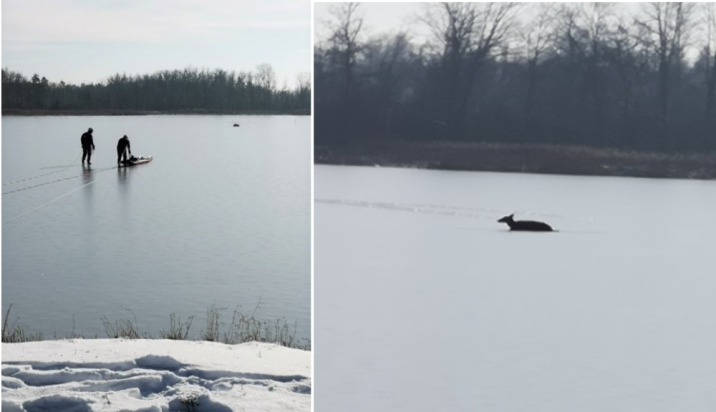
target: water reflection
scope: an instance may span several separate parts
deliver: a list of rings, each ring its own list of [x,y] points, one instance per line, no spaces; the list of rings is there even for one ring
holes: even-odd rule
[[[91,200],[91,196],[93,192],[93,187],[88,183],[91,183],[93,178],[92,167],[88,165],[83,164],[82,167],[83,171],[82,176],[82,186],[86,186],[84,191],[86,200]]]
[[[126,184],[127,180],[127,168],[125,167],[117,167],[118,175],[118,181],[120,185],[122,185]]]
[[[91,177],[92,166],[83,164],[82,167],[83,172],[82,175],[84,183],[88,183],[88,181]]]

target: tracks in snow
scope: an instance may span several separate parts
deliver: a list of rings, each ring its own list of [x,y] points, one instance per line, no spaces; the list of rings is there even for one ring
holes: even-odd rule
[[[260,399],[269,409],[291,410],[290,405],[296,403],[310,403],[311,384],[309,378],[297,375],[287,376],[205,369],[180,363],[172,357],[149,355],[131,361],[79,363],[73,362],[24,362],[4,363],[2,369],[3,411],[18,411],[35,412],[51,410],[100,411],[126,410],[149,411],[190,410],[185,406],[193,401],[202,407],[196,411],[211,411],[218,412],[235,410],[237,403],[247,405],[246,410],[255,410],[256,404],[250,400]],[[278,403],[271,406],[271,399]]]

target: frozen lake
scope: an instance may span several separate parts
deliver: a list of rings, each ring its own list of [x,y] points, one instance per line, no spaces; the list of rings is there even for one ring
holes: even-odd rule
[[[199,336],[205,328],[206,308],[216,304],[224,332],[236,307],[249,316],[261,302],[255,317],[271,322],[284,317],[301,339],[310,338],[310,303],[310,116],[105,116],[96,117],[2,117],[2,311],[12,305],[11,319],[27,327],[28,332],[42,331],[45,337],[66,336],[73,330],[88,337],[106,337],[100,318],[136,320],[140,330],[156,337],[161,329],[168,329],[171,312],[183,319],[195,316],[190,336]],[[154,155],[154,162],[130,168],[116,169],[116,142],[123,134],[129,135],[133,155]],[[96,148],[90,171],[81,167],[80,135],[92,126]]]
[[[716,272],[714,266],[716,182],[432,171],[403,169],[319,166],[315,168],[315,369],[315,411],[473,410],[488,411],[713,411],[716,407],[716,298]],[[496,219],[514,212],[516,219],[545,220],[559,233],[512,233]]]

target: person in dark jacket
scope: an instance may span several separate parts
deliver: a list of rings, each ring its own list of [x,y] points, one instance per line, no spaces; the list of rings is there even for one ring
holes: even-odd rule
[[[93,141],[93,137],[92,135],[93,129],[89,128],[87,132],[83,133],[81,137],[81,143],[83,151],[82,161],[83,165],[86,157],[87,160],[87,164],[91,166],[91,158],[92,152],[95,148]]]
[[[131,157],[131,151],[130,142],[127,136],[125,135],[119,139],[117,146],[117,151],[118,157],[117,161],[119,166],[127,162],[127,150]]]

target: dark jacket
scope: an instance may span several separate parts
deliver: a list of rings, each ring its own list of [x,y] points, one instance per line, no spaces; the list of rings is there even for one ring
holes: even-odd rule
[[[81,139],[81,144],[83,148],[86,147],[90,147],[95,148],[93,141],[93,137],[91,133],[87,132],[86,132],[82,134]]]
[[[117,146],[117,152],[119,153],[123,153],[125,149],[129,149],[130,153],[131,151],[130,142],[128,138],[123,138],[119,139]]]

